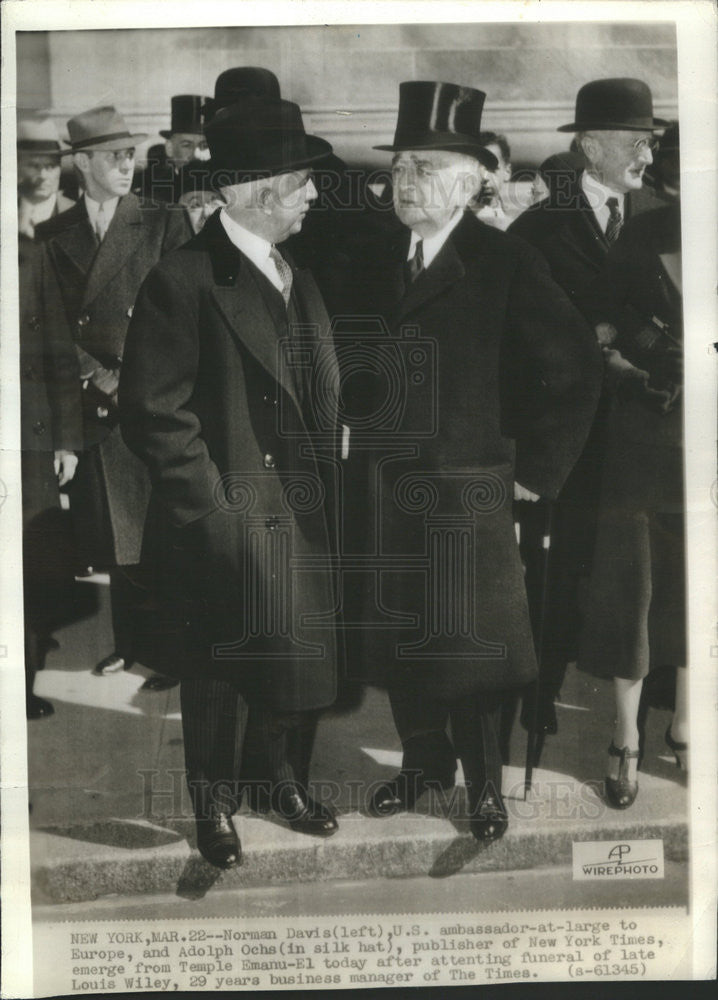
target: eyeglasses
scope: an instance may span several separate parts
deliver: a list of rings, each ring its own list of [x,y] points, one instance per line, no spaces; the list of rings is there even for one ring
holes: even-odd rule
[[[654,137],[643,137],[636,140],[632,143],[632,148],[634,152],[638,153],[646,151],[654,152],[659,147],[659,140]]]
[[[135,156],[135,147],[129,147],[124,149],[112,150],[105,150],[101,151],[104,158],[108,161],[114,159],[115,163],[119,164],[127,160],[134,160]]]

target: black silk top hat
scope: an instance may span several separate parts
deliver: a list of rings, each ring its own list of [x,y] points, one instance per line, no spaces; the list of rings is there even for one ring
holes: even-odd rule
[[[641,80],[629,78],[609,78],[589,82],[579,89],[576,100],[575,121],[557,129],[561,132],[595,131],[606,130],[649,131],[667,126],[669,122],[654,117],[651,91],[647,84]]]
[[[38,155],[59,156],[69,151],[60,141],[55,123],[48,116],[35,114],[25,114],[18,117],[17,130],[17,151]]]
[[[281,95],[279,82],[275,74],[266,68],[248,66],[230,68],[219,75],[215,83],[214,98],[206,98],[202,112],[206,123],[210,121],[217,111],[234,103],[242,97],[250,95],[280,99]]]
[[[159,134],[165,138],[170,138],[173,133],[199,134],[203,133],[202,113],[201,115],[203,105],[208,98],[196,95],[176,95],[171,98],[171,128],[167,130],[160,130]]]
[[[410,150],[440,150],[464,153],[474,157],[492,171],[498,168],[497,158],[482,146],[479,140],[481,129],[481,117],[486,94],[478,90],[449,83],[424,81],[408,81],[400,84],[399,110],[394,140],[391,145],[378,145],[375,149],[396,152]]]
[[[121,115],[111,106],[101,106],[86,111],[70,119],[67,123],[72,153],[93,149],[114,150],[132,147],[137,143],[147,138],[147,133],[131,133]]]
[[[299,106],[291,102],[275,98],[248,94],[227,107],[219,110],[204,130],[210,150],[214,187],[228,186],[261,176],[269,176],[309,166],[332,152],[331,144],[321,138],[306,134]]]

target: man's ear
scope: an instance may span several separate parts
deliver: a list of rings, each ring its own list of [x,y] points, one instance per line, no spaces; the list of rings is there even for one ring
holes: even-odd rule
[[[166,156],[171,159],[174,157],[174,150],[173,141],[171,137],[165,140],[164,145]]]
[[[73,155],[73,162],[76,168],[83,174],[89,170],[89,155],[85,152],[78,152]]]
[[[601,161],[601,144],[592,136],[582,136],[578,143],[580,150],[591,165],[599,165]]]
[[[257,197],[257,202],[258,208],[266,214],[271,214],[273,207],[274,193],[272,187],[268,185],[260,187]]]

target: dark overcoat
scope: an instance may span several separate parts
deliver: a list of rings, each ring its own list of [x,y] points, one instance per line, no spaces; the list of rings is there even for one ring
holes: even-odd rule
[[[139,287],[150,269],[164,253],[184,243],[192,234],[184,211],[142,201],[130,193],[121,198],[103,241],[99,246],[88,219],[84,200],[37,228],[37,238],[42,240],[64,303],[64,322],[68,322],[76,345],[88,354],[80,373],[85,377],[100,366],[107,370],[108,385],[115,385],[123,357],[125,337]],[[144,518],[149,495],[149,484],[145,469],[124,446],[110,407],[101,407],[91,397],[92,383],[86,384],[83,403],[85,452],[81,458],[73,488],[73,515],[85,562],[96,567],[138,563]]]
[[[347,508],[371,526],[364,559],[349,560],[345,579],[364,590],[362,621],[349,622],[357,641],[348,635],[348,650],[363,645],[362,673],[370,680],[420,686],[427,696],[453,701],[475,691],[524,684],[536,673],[536,663],[512,515],[513,480],[544,497],[555,497],[583,446],[599,393],[602,360],[593,333],[550,276],[544,259],[526,243],[487,226],[466,213],[433,262],[413,285],[403,285],[410,233],[405,228],[388,252],[378,252],[356,285],[386,324],[386,336],[335,338],[348,395],[354,370],[371,368],[373,375],[345,404],[353,426],[350,454],[360,463],[369,454],[363,504]],[[357,422],[356,397],[373,394]]]
[[[609,244],[583,191],[580,173],[566,178],[566,184],[553,186],[549,197],[526,210],[509,226],[509,232],[527,241],[540,250],[548,262],[554,280],[585,315],[592,284],[597,278],[605,262]],[[625,220],[662,204],[649,190],[641,189],[627,194],[624,201]]]
[[[157,569],[154,648],[147,648],[142,661],[175,674],[218,672],[235,678],[246,693],[289,711],[327,706],[335,699],[337,664],[335,567],[336,531],[328,500],[336,491],[335,450],[338,374],[324,306],[309,271],[295,269],[293,286],[304,327],[300,339],[287,341],[287,316],[280,294],[229,240],[216,213],[190,243],[164,258],[151,272],[140,293],[128,335],[120,388],[121,426],[126,443],[148,467],[154,491],[145,534],[145,560]],[[319,401],[313,409],[308,396]]]
[[[647,383],[627,378],[618,387],[607,425],[607,444],[600,500],[597,544],[579,656],[579,668],[600,676],[617,676],[638,680],[655,667],[686,664],[686,624],[682,391],[683,387],[680,204],[676,202],[631,220],[609,253],[590,305],[596,322],[610,322],[618,332],[614,345],[624,357],[650,376]]]
[[[23,456],[23,519],[26,526],[48,508],[59,508],[59,491],[53,465],[54,451],[61,450],[80,452],[83,444],[78,360],[68,326],[64,323],[59,290],[51,275],[43,273],[48,264],[38,244],[19,234],[19,301],[21,440]],[[43,285],[48,293],[44,298],[41,292]]]

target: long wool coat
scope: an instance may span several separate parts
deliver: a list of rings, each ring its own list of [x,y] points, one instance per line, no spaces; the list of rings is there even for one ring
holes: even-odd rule
[[[65,313],[63,320],[69,324],[75,343],[111,373],[117,373],[122,364],[125,338],[137,293],[147,273],[163,254],[187,241],[192,233],[183,209],[170,210],[128,194],[121,198],[107,232],[99,248],[89,222],[84,200],[38,227],[37,238],[44,242],[46,253],[62,295]],[[149,483],[144,469],[123,444],[117,427],[96,405],[89,405],[90,386],[83,404],[85,453],[81,457],[73,490],[73,518],[85,563],[96,566],[136,564],[140,554],[142,528],[149,495]]]
[[[356,548],[364,552],[344,574],[345,584],[362,592],[362,610],[345,591],[348,623],[347,649],[361,652],[360,673],[369,680],[420,687],[429,696],[451,701],[480,690],[523,684],[534,676],[536,663],[512,515],[513,480],[544,497],[555,498],[583,445],[600,391],[601,358],[593,333],[550,276],[543,258],[522,241],[488,227],[466,213],[428,269],[411,286],[403,283],[410,231],[404,229],[387,251],[378,252],[355,284],[374,316],[374,331],[385,323],[385,333],[349,333],[336,332],[337,350],[344,377],[347,422],[353,422],[349,466],[354,462],[354,502],[346,504],[347,537],[359,518],[370,528]]]
[[[153,494],[145,535],[144,561],[157,569],[142,661],[182,676],[211,671],[235,678],[245,692],[285,710],[319,708],[335,699],[337,666],[334,502],[337,478],[335,452],[338,376],[324,305],[309,272],[295,269],[293,287],[305,327],[288,342],[287,318],[281,295],[229,241],[216,213],[190,243],[168,256],[152,270],[141,291],[128,335],[120,387],[121,426],[126,443],[149,468]]]
[[[607,257],[606,266],[594,290],[592,309],[596,321],[610,322],[619,333],[615,345],[627,359],[650,376],[646,388],[635,380],[620,384],[608,422],[607,446],[600,501],[597,544],[579,656],[579,668],[599,676],[640,679],[652,668],[686,663],[686,624],[682,391],[682,297],[672,272],[680,272],[680,203],[675,203],[642,215],[628,224]],[[664,402],[651,396],[651,392],[665,392]]]

